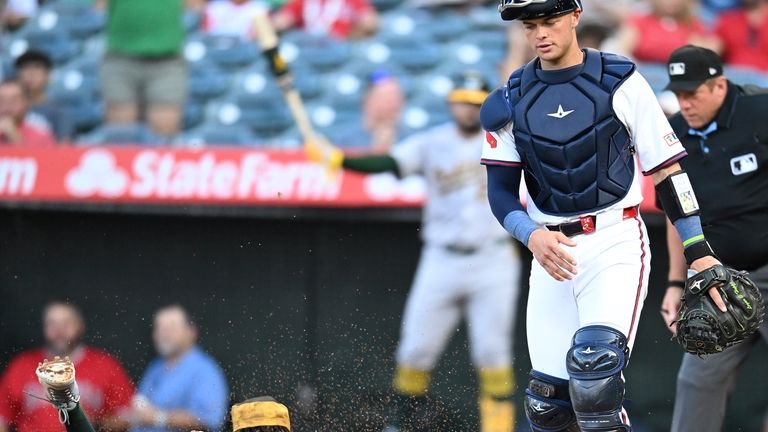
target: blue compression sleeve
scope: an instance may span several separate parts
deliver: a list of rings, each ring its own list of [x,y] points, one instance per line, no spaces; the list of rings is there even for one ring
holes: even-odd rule
[[[515,238],[527,247],[528,241],[532,232],[539,227],[528,215],[520,202],[519,191],[522,169],[518,167],[487,165],[488,187],[489,202],[493,213],[505,229]]]
[[[694,244],[705,240],[699,215],[691,215],[693,216],[682,217],[678,219],[673,223],[683,243],[684,249]]]

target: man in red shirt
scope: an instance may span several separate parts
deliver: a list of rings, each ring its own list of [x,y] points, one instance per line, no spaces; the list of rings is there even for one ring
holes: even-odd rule
[[[29,113],[30,101],[22,86],[18,81],[9,80],[0,83],[0,145],[23,146],[33,148],[46,148],[56,146],[56,141],[48,123],[43,117]]]
[[[24,352],[13,358],[0,379],[0,432],[8,432],[11,426],[17,432],[63,432],[66,428],[60,423],[57,411],[46,400],[35,373],[38,364],[47,358],[51,359],[55,356],[69,356],[77,367],[77,379],[81,396],[81,405],[90,419],[103,428],[113,431],[125,430],[129,426],[122,413],[129,408],[134,392],[134,387],[121,365],[111,356],[103,351],[83,345],[82,338],[86,327],[80,310],[70,303],[54,302],[44,308],[43,320],[45,347]]]
[[[768,73],[768,0],[744,0],[741,8],[725,12],[720,15],[716,27],[716,31],[723,43],[723,59],[726,64],[754,68]]]
[[[342,39],[367,37],[375,33],[378,27],[378,15],[369,0],[290,0],[274,15],[273,24],[278,31],[285,31],[296,27],[301,28],[308,33],[333,36]]]

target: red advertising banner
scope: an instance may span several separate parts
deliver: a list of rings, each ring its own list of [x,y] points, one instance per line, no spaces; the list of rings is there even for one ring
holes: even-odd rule
[[[425,190],[424,182],[417,178],[398,179],[390,175],[364,175],[348,172],[330,173],[322,167],[306,161],[301,151],[223,148],[189,149],[128,147],[63,147],[54,150],[0,149],[0,201],[17,201],[71,203],[108,203],[198,205],[236,205],[300,207],[416,207],[422,204]],[[649,178],[645,184],[646,210],[653,211],[653,188]]]

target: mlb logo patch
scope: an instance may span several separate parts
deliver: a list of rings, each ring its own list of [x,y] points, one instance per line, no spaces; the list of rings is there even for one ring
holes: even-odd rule
[[[486,140],[492,149],[493,148],[497,148],[497,141],[495,137],[489,132],[486,132]]]
[[[741,175],[756,171],[758,169],[758,165],[756,155],[753,153],[749,153],[749,154],[738,156],[731,159],[730,162],[732,173],[735,176]]]
[[[664,140],[668,146],[672,146],[680,142],[679,141],[679,140],[674,132],[673,132],[664,136]]]
[[[684,75],[686,70],[686,66],[685,63],[679,62],[675,63],[670,63],[669,66],[669,72],[670,76],[675,76]]]

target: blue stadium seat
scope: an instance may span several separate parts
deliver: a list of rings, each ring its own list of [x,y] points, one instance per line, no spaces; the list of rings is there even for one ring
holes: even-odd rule
[[[346,72],[337,73],[326,76],[323,81],[326,88],[326,96],[325,100],[327,104],[334,107],[337,111],[344,112],[359,112],[361,108],[363,93],[367,85],[365,78],[358,77],[354,74]]]
[[[735,83],[741,85],[755,85],[768,88],[768,73],[765,73],[751,69],[740,67],[726,67],[724,71],[725,76]]]
[[[198,125],[202,122],[204,118],[204,114],[202,106],[194,100],[190,100],[184,105],[183,112],[183,129],[187,130],[192,128]]]
[[[427,71],[437,65],[441,58],[440,47],[432,40],[428,38],[395,37],[387,39],[386,43],[391,52],[391,56],[390,60],[401,66],[409,72],[416,73]]]
[[[106,22],[106,17],[104,12],[95,9],[90,5],[84,2],[66,1],[68,2],[56,2],[43,8],[36,16],[32,22],[35,28],[42,30],[51,30],[58,29],[66,31],[71,36],[78,39],[85,39],[99,33],[104,29]]]
[[[199,30],[201,24],[202,18],[200,14],[195,12],[190,11],[186,11],[183,16],[182,20],[184,29],[188,34],[193,33]]]
[[[660,93],[669,82],[668,72],[666,65],[651,63],[637,63],[637,70],[648,82],[655,93]]]
[[[450,12],[434,13],[430,20],[425,23],[426,29],[435,40],[443,42],[453,40],[461,37],[469,31],[471,26],[470,22],[463,16]]]
[[[97,129],[85,136],[80,142],[86,145],[132,144],[149,146],[162,144],[162,140],[152,133],[147,126],[140,124],[108,124]]]
[[[91,71],[88,65],[84,64],[82,66],[75,64],[74,65],[56,69],[52,75],[49,87],[49,92],[58,94],[71,93],[78,93],[90,97],[96,97],[100,91],[100,74],[96,71]]]
[[[221,145],[234,145],[239,146],[252,145],[256,144],[256,140],[254,136],[247,127],[237,126],[229,126],[225,127],[215,124],[205,124],[182,135],[179,141],[182,144],[190,146]]]
[[[213,117],[217,123],[225,126],[238,125],[250,128],[256,135],[265,136],[278,134],[287,130],[293,125],[293,121],[285,104],[281,99],[265,99],[247,94],[240,94],[229,99],[213,108]]]
[[[29,49],[33,49],[41,51],[47,54],[51,59],[54,64],[59,65],[63,64],[71,59],[80,52],[80,46],[78,42],[70,38],[66,30],[60,29],[49,30],[31,29],[32,30],[23,31],[19,37],[11,42],[10,50],[12,55],[16,57]]]
[[[228,75],[219,68],[216,64],[204,61],[200,61],[191,65],[189,72],[189,80],[188,84],[190,97],[198,101],[206,101],[210,99],[224,95],[230,89],[230,80]]]
[[[65,108],[73,122],[76,131],[80,133],[90,130],[100,125],[104,117],[104,104],[95,93],[90,93],[83,91],[71,91],[61,88],[55,88],[49,91],[49,100],[57,105]]]
[[[422,101],[417,101],[413,102],[409,102],[405,110],[403,117],[403,124],[401,128],[401,135],[405,137],[417,132],[422,131],[430,127],[446,122],[450,120],[450,116],[447,111],[447,107],[443,104],[443,109],[437,110]]]
[[[385,37],[410,36],[416,34],[423,36],[427,34],[424,27],[429,21],[429,14],[422,10],[417,10],[410,9],[406,10],[398,10],[382,15],[380,29],[378,33],[380,37]]]
[[[351,53],[350,47],[347,42],[334,38],[323,36],[312,35],[304,32],[292,32],[284,37],[280,48],[281,52],[288,62],[305,64],[314,69],[323,71],[332,70],[339,67],[350,59]]]
[[[215,63],[219,66],[226,69],[230,69],[242,67],[252,63],[259,57],[259,51],[255,44],[244,41],[237,36],[221,35],[199,35],[189,38],[184,48],[184,56],[191,63],[202,61],[204,59]]]
[[[404,0],[372,0],[373,6],[379,11],[386,11],[394,9],[398,7]]]

